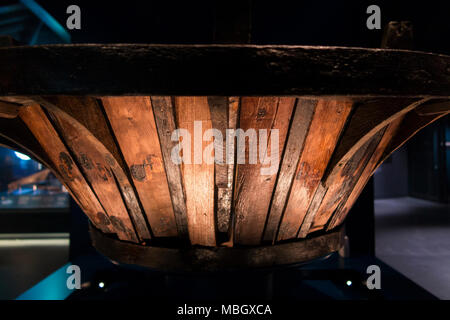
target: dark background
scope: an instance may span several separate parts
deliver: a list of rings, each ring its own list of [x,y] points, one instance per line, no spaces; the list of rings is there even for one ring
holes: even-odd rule
[[[382,30],[367,30],[366,25],[367,16],[366,9],[370,4],[380,5],[383,25],[392,20],[409,20],[413,23],[416,48],[421,50],[443,53],[450,53],[450,26],[449,20],[450,6],[449,1],[322,1],[260,1],[252,0],[251,5],[251,42],[257,44],[283,44],[379,47],[382,35]],[[76,4],[81,7],[82,23],[81,30],[71,30],[72,43],[212,43],[214,34],[215,1],[78,1],[70,0],[52,1],[38,0],[38,2],[64,26],[67,18],[66,9],[70,4]],[[240,3],[248,1],[240,0]]]

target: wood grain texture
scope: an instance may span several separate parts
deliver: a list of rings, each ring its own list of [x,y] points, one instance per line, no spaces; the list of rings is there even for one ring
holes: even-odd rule
[[[230,191],[228,184],[228,165],[226,162],[226,129],[228,129],[228,97],[208,97],[208,103],[210,108],[212,127],[220,131],[222,137],[221,141],[214,139],[215,157],[215,197],[217,216],[217,228],[219,232],[228,232],[231,206]]]
[[[110,219],[98,199],[89,186],[79,168],[50,122],[42,109],[39,105],[28,106],[21,108],[19,115],[38,141],[48,157],[51,163],[48,163],[58,174],[62,181],[71,192],[81,208],[93,223],[104,232],[113,232]]]
[[[449,56],[410,51],[354,48],[271,45],[156,45],[134,44],[75,44],[61,45],[27,46],[0,48],[0,95],[162,95],[279,96],[416,96],[433,96],[450,97]]]
[[[391,140],[398,130],[403,120],[404,116],[401,116],[395,120],[388,125],[385,130],[379,143],[376,148],[375,152],[371,155],[370,159],[367,164],[364,168],[360,176],[355,185],[348,198],[344,203],[344,205],[335,212],[331,220],[327,229],[330,230],[336,227],[341,224],[344,220],[347,214],[356,201],[359,196],[372,175],[373,175],[375,169],[387,146]]]
[[[161,151],[159,138],[153,113],[150,97],[103,97],[102,101],[110,123],[118,142],[119,146],[131,173],[132,178],[154,237],[173,237],[178,234],[163,160]]]
[[[90,232],[94,247],[103,254],[116,261],[128,264],[136,264],[154,269],[170,272],[203,272],[226,271],[261,268],[269,268],[279,266],[293,265],[325,256],[338,250],[343,245],[343,229],[334,231],[330,233],[309,239],[305,239],[283,244],[253,247],[239,247],[229,248],[225,247],[211,248],[206,247],[170,248],[142,246],[116,240],[103,234],[91,227]]]
[[[339,142],[329,164],[326,176],[334,174],[333,170],[342,166],[370,139],[381,129],[397,118],[416,108],[423,101],[418,99],[398,98],[388,98],[386,99],[376,99],[363,102],[356,105],[355,110],[351,116],[343,134],[342,138]]]
[[[175,108],[170,97],[163,97],[153,96],[151,98],[155,120],[159,136],[161,149],[165,167],[168,184],[178,231],[178,236],[184,241],[189,239],[187,216],[186,199],[184,185],[180,165],[175,164],[171,158],[171,152],[178,142],[178,138],[172,141],[171,137],[177,128],[175,121]]]
[[[278,235],[278,240],[285,240],[295,238],[298,232],[309,207],[313,196],[324,174],[326,168],[352,107],[352,103],[344,100],[319,100],[313,118],[298,165],[296,169],[295,178],[291,188],[285,211],[283,215]]]
[[[120,192],[115,196],[121,198],[126,206],[127,211],[134,224],[137,234],[141,241],[152,238],[149,229],[134,189],[127,167],[113,136],[103,110],[97,100],[91,97],[80,97],[55,96],[51,97],[34,97],[39,103],[53,114],[55,119],[62,119],[74,132],[65,132],[65,129],[61,129],[62,134],[73,134],[84,139],[85,142],[89,144],[90,148],[99,154],[98,159],[101,163],[106,164],[105,168],[110,168],[109,172],[114,174],[114,181]],[[129,226],[122,227],[118,221],[118,227],[127,230]],[[84,159],[80,159],[80,164],[84,162]],[[90,154],[85,154],[88,158]]]
[[[330,176],[327,179],[324,183],[328,190],[320,205],[316,211],[308,212],[311,216],[307,224],[302,225],[299,237],[306,237],[312,226],[312,229],[323,228],[328,222],[337,209],[338,211],[340,206],[344,205],[347,199],[354,188],[364,169],[367,163],[372,156],[385,130],[383,127],[381,130],[372,136],[372,138],[365,142],[355,154],[342,166],[341,165],[338,172],[336,175]]]
[[[389,157],[393,152],[399,148],[404,144],[418,132],[425,127],[436,121],[442,117],[450,114],[450,111],[434,114],[436,113],[432,112],[435,108],[433,100],[426,100],[423,105],[419,106],[419,110],[414,110],[406,114],[403,121],[400,126],[398,132],[394,135],[386,148],[382,157],[377,165],[377,167]],[[428,110],[427,104],[430,108]],[[449,103],[450,106],[450,100]]]
[[[289,193],[304,144],[318,100],[299,98],[296,104],[291,126],[289,132],[278,176],[264,233],[263,241],[268,241],[275,242],[281,219],[288,197]]]
[[[234,240],[236,244],[250,245],[259,244],[262,238],[277,175],[279,164],[278,162],[276,168],[272,173],[262,174],[261,169],[269,166],[263,162],[273,155],[272,145],[272,129],[278,130],[278,160],[282,154],[295,100],[294,98],[279,98],[271,97],[263,98],[243,97],[241,101],[240,120],[240,128],[246,132],[253,129],[258,140],[257,148],[252,151],[249,142],[245,149],[245,163],[237,165],[237,169],[235,189],[235,228]],[[266,152],[262,160],[259,152],[262,147],[260,129],[267,130]],[[250,157],[252,153],[258,153],[257,163],[252,164]],[[238,153],[244,151],[238,149]]]
[[[183,177],[186,194],[186,200],[188,227],[190,240],[192,245],[216,246],[216,231],[214,207],[214,161],[207,163],[203,157],[203,152],[213,141],[203,141],[203,135],[207,130],[212,128],[210,112],[208,102],[206,97],[175,97],[175,103],[178,128],[186,129],[191,135],[191,145],[190,164],[182,163],[182,169]],[[201,125],[201,130],[195,130],[195,122]],[[200,154],[200,161],[196,161],[196,153]],[[214,157],[214,153],[210,156]]]
[[[81,134],[73,124],[73,123],[50,112],[51,117],[56,126],[63,137],[65,142],[75,156],[77,162],[80,166],[82,171],[109,217],[114,228],[118,234],[120,239],[136,241],[140,240],[136,235],[135,229],[123,199],[115,176],[113,170],[103,155],[89,139],[91,137]]]

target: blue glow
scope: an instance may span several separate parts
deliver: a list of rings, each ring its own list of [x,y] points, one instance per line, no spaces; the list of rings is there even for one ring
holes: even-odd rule
[[[14,152],[17,157],[22,160],[27,161],[31,159],[30,157],[26,155],[16,151]]]
[[[16,300],[64,300],[71,294],[74,289],[68,289],[67,284],[67,279],[69,275],[66,272],[68,266],[72,264],[68,263],[48,276],[31,288],[19,296]]]

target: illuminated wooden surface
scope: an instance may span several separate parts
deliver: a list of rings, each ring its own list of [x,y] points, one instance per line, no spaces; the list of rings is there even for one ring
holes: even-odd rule
[[[450,112],[450,57],[405,51],[273,46],[64,46],[0,48],[0,135],[2,144],[29,154],[50,168],[63,183],[97,229],[108,237],[135,244],[131,248],[199,245],[207,247],[227,247],[232,250],[249,246],[273,246],[318,237],[339,227],[371,176],[384,159],[422,128]],[[173,164],[169,155],[175,143],[171,139],[172,131],[182,128],[194,134],[194,121],[201,121],[203,131],[215,127],[223,133],[228,129],[278,129],[280,161],[276,171],[269,175],[260,175],[261,164]],[[43,62],[38,67],[29,65],[28,56]],[[184,64],[174,58],[180,53],[188,55]],[[89,58],[73,65],[71,59],[84,56]],[[39,74],[44,68],[49,68],[54,77]],[[242,53],[242,58],[233,65],[230,60]],[[17,72],[30,68],[30,72],[23,76]],[[69,55],[64,61],[60,55],[63,51]],[[270,152],[270,138],[266,144]]]

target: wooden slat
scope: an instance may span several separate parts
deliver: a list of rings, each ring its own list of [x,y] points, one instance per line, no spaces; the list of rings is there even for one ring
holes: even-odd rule
[[[319,100],[315,112],[296,171],[295,179],[292,185],[286,208],[283,216],[278,235],[278,240],[285,240],[295,238],[310,205],[313,196],[322,178],[328,163],[351,110],[353,104],[349,101],[329,100]]]
[[[211,112],[211,117],[213,128],[220,130],[223,139],[221,144],[215,145],[215,150],[219,150],[215,155],[216,162],[215,165],[216,204],[217,216],[217,227],[219,232],[227,233],[230,231],[231,209],[232,195],[234,176],[234,163],[227,163],[227,152],[234,157],[235,149],[228,145],[229,151],[226,147],[226,137],[227,133],[226,129],[236,129],[237,114],[239,105],[239,98],[235,97],[207,97]],[[218,155],[222,155],[221,159]]]
[[[322,204],[326,201],[326,197],[329,195],[327,186],[321,182],[319,184],[311,201],[309,207],[301,225],[299,232],[297,236],[298,238],[302,238],[306,237],[312,225],[318,211]]]
[[[110,130],[108,122],[101,107],[96,99],[89,97],[51,96],[53,97],[33,97],[42,105],[49,110],[59,118],[65,119],[65,122],[70,123],[79,134],[84,136],[97,152],[101,153],[103,158],[102,163],[107,163],[107,166],[114,172],[115,179],[120,191],[116,196],[122,197],[129,213],[134,222],[137,233],[140,239],[150,239],[151,235],[146,222],[138,200],[131,182],[131,178],[124,160]]]
[[[182,168],[184,182],[186,194],[186,201],[189,235],[192,245],[216,246],[214,204],[214,163],[209,164],[204,161],[203,156],[200,163],[195,163],[194,155],[197,151],[202,155],[207,146],[212,142],[205,142],[202,138],[205,131],[212,128],[209,106],[206,97],[176,97],[175,102],[178,127],[188,130],[191,135],[191,164],[187,164],[183,163]],[[197,138],[201,143],[196,143],[194,128],[194,121],[199,121],[202,126],[202,131],[196,133],[202,136]]]
[[[105,232],[109,233],[113,230],[110,224],[110,220],[97,198],[89,186],[77,165],[47,117],[39,105],[28,106],[21,108],[19,116],[27,125],[45,152],[52,164],[53,169],[57,172],[62,179],[62,181],[72,193],[79,205],[95,226]]]
[[[117,184],[116,178],[111,167],[104,156],[92,141],[90,136],[86,135],[75,127],[74,122],[49,112],[49,113],[59,132],[62,136],[68,147],[75,156],[87,180],[92,187],[100,202],[110,218],[112,224],[120,239],[125,240],[138,241],[133,224],[131,220]]]
[[[228,232],[230,213],[230,199],[228,191],[228,166],[226,162],[226,130],[228,127],[228,97],[212,97],[208,97],[208,103],[210,108],[212,125],[214,129],[216,129],[220,131],[222,135],[222,140],[219,144],[215,139],[215,190],[217,214],[217,227],[219,232]]]
[[[277,175],[278,169],[271,175],[261,174],[261,168],[269,166],[261,163],[265,161],[260,159],[258,154],[258,162],[254,164],[249,163],[249,157],[250,149],[247,144],[245,152],[246,158],[245,164],[237,164],[237,171],[235,189],[235,214],[236,218],[234,239],[235,243],[246,245],[252,245],[259,244],[262,240],[264,228]],[[273,97],[261,98],[246,97],[241,99],[240,122],[240,128],[245,131],[251,129],[256,130],[259,139],[258,129],[268,129],[267,153],[271,153],[271,142],[270,129],[275,129],[279,130],[279,152],[278,156],[280,160],[282,154],[295,100],[294,98],[277,98]],[[258,141],[258,153],[261,145]]]
[[[384,127],[370,139],[364,144],[360,148],[344,165],[340,166],[338,173],[328,177],[324,184],[327,188],[327,192],[320,204],[315,211],[308,211],[307,217],[304,222],[299,233],[299,237],[306,237],[311,227],[315,230],[324,227],[338,207],[343,205],[353,189],[366,165],[370,158],[373,154],[384,132]]]
[[[171,159],[171,153],[177,142],[171,141],[171,136],[176,130],[174,106],[170,97],[157,97],[155,96],[151,98],[155,120],[159,136],[162,155],[163,157],[170,194],[172,200],[173,210],[175,216],[179,237],[184,240],[189,240],[187,218],[187,214],[185,193],[180,166],[174,163]]]
[[[399,148],[418,132],[426,126],[436,121],[442,117],[450,113],[450,112],[427,115],[420,115],[414,110],[406,115],[398,131],[394,136],[387,147],[377,166],[377,167],[390,156],[393,152]],[[420,111],[422,113],[427,113],[427,108],[421,108]]]
[[[55,45],[23,46],[3,48],[0,52],[0,95],[179,95],[272,96],[416,96],[450,97],[450,78],[446,69],[450,61],[449,56],[412,51],[357,48],[270,45],[263,46],[251,45],[175,45],[117,44],[74,44],[70,45]]]
[[[229,215],[225,214],[222,215],[222,230],[227,230],[228,234],[227,240],[221,244],[221,246],[234,247],[234,230],[235,218],[233,202],[234,204],[234,192],[236,168],[236,139],[233,137],[234,144],[231,144],[231,137],[229,137],[229,144],[227,148],[228,165],[227,178],[228,183],[226,189],[223,189],[223,193],[218,197],[222,199],[222,205],[225,212],[229,212]],[[240,101],[240,97],[228,97],[228,127],[231,129],[236,129],[238,125],[239,117]]]
[[[126,162],[130,170],[132,178],[151,228],[154,237],[173,237],[177,235],[177,230],[163,161],[158,134],[153,114],[151,102],[149,97],[129,97],[106,97],[102,98],[103,105]]]
[[[398,130],[403,120],[404,116],[402,116],[397,119],[388,125],[380,141],[371,157],[357,181],[351,193],[344,203],[344,204],[334,215],[328,226],[328,231],[336,227],[342,223],[346,216],[348,212],[356,201],[359,196],[367,183],[374,172],[376,166],[383,154],[385,150],[392,138]]]
[[[280,171],[278,175],[276,185],[264,234],[264,241],[275,242],[282,214],[284,210],[297,166],[311,122],[317,102],[317,100],[307,99],[298,99],[292,121],[291,127],[289,131],[286,146],[281,164]]]
[[[21,120],[20,116],[13,119],[0,118],[0,144],[8,148],[21,152],[30,156],[35,160],[39,162],[51,170],[51,171],[55,176],[66,188],[68,192],[78,205],[84,212],[86,206],[80,202],[78,195],[74,192],[59,172],[56,163],[55,165],[46,152],[22,119]],[[106,227],[104,227],[105,232],[112,232],[109,226],[110,222],[106,215],[98,214],[102,217],[106,217],[105,223]]]
[[[329,164],[326,176],[333,174],[330,169],[338,168],[337,163],[341,166],[349,160],[368,140],[372,138],[374,134],[394,120],[404,114],[417,107],[421,100],[404,98],[387,98],[383,99],[377,99],[364,102],[356,106],[355,110],[351,116],[342,138],[337,146]]]

